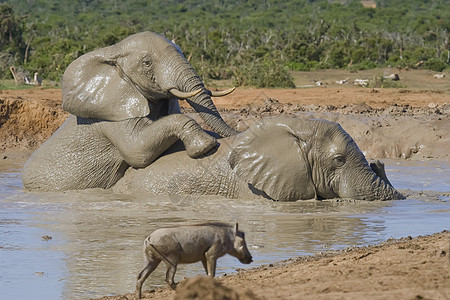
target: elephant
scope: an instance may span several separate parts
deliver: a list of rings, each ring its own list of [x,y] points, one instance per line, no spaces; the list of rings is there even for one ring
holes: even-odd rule
[[[24,188],[31,191],[50,191],[95,188],[108,188],[114,185],[129,167],[143,168],[149,165],[177,140],[181,140],[186,148],[186,153],[191,157],[197,157],[205,154],[217,146],[217,139],[206,132],[190,117],[180,113],[179,99],[186,100],[213,131],[221,136],[226,137],[234,135],[238,132],[226,124],[212,101],[212,97],[225,96],[235,89],[213,92],[206,89],[202,81],[176,45],[162,36],[152,32],[142,32],[130,36],[116,44],[87,53],[74,60],[66,69],[62,78],[62,108],[71,114],[65,122],[41,147],[32,154],[24,166],[22,177]]]
[[[219,195],[231,198],[265,198],[277,201],[293,201],[297,200],[347,198],[361,200],[391,200],[404,198],[390,183],[385,173],[383,163],[378,161],[370,164],[349,134],[337,123],[324,120],[282,116],[264,119],[235,136],[219,139],[220,147],[213,153],[200,159],[191,159],[180,145],[175,145],[165,154],[148,167],[141,169],[129,169],[112,189],[116,192],[134,194],[157,195]]]

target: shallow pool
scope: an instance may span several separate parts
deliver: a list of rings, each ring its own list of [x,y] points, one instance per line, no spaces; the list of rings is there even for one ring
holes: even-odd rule
[[[218,260],[218,274],[233,272],[237,268],[246,268],[321,251],[375,243],[394,237],[423,235],[450,229],[450,163],[439,161],[386,161],[386,171],[393,185],[409,197],[405,200],[384,202],[306,201],[291,203],[278,203],[265,200],[232,200],[219,197],[140,197],[116,194],[110,191],[98,190],[58,193],[27,193],[23,191],[20,176],[22,164],[3,160],[0,164],[0,278],[0,295],[5,299],[85,299],[134,291],[135,279],[142,266],[142,243],[147,234],[159,227],[208,221],[239,222],[241,229],[245,231],[248,244],[254,258],[254,264],[242,266],[236,258],[226,256]],[[144,289],[164,285],[165,266],[161,264],[144,285]],[[179,266],[176,277],[177,281],[184,277],[203,273],[203,267],[199,264]]]

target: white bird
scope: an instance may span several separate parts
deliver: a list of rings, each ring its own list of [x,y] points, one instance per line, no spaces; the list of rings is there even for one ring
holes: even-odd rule
[[[42,84],[42,78],[41,78],[38,76],[38,72],[35,72],[34,75],[34,85],[41,86]]]

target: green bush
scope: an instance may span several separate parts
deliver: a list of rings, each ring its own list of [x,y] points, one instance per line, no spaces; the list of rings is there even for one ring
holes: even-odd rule
[[[354,64],[349,67],[350,70],[368,70],[373,69],[378,67],[378,66],[376,62],[365,60],[367,61],[363,61],[357,64]]]
[[[1,80],[0,83],[0,90],[16,90],[31,89],[35,87],[32,85],[28,85],[24,84],[16,85],[13,79],[7,79],[5,80]]]
[[[236,81],[245,84],[255,83],[261,86],[293,86],[292,81],[286,69],[302,71],[330,68],[365,70],[388,65],[414,67],[419,61],[425,61],[423,67],[438,71],[448,68],[447,57],[448,33],[450,29],[450,11],[445,0],[377,1],[377,9],[364,8],[357,0],[328,1],[299,0],[285,1],[235,0],[207,1],[194,0],[176,1],[110,0],[106,1],[80,0],[67,1],[45,0],[34,1],[16,0],[2,0],[0,6],[0,77],[9,78],[8,67],[13,64],[32,73],[37,71],[43,78],[58,81],[68,64],[82,54],[114,43],[133,33],[148,30],[163,34],[170,40],[174,39],[187,56],[192,55],[191,62],[204,80],[215,79],[230,79],[232,73]],[[440,61],[436,56],[436,52],[441,53]]]
[[[286,67],[291,70],[296,71],[309,71],[316,70],[321,68],[320,62],[312,60],[311,61],[301,62],[290,62],[286,63]]]
[[[284,66],[280,61],[266,58],[251,62],[247,62],[235,69],[234,76],[234,84],[238,86],[244,85],[253,86],[260,88],[295,88],[295,84],[292,77]]]
[[[373,88],[404,88],[405,86],[401,84],[400,83],[399,81],[395,81],[389,78],[384,78],[383,74],[379,74],[375,76],[374,76],[372,81],[369,83],[368,87]]]
[[[427,60],[426,60],[423,65],[423,68],[428,69],[439,72],[441,72],[448,67],[450,65],[441,60],[436,58],[432,58]]]

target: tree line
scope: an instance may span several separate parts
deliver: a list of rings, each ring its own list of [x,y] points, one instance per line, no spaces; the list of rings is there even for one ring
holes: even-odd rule
[[[293,87],[293,82],[288,70],[310,70],[330,68],[358,70],[388,66],[413,68],[417,65],[437,71],[443,71],[450,66],[449,34],[450,26],[449,0],[378,0],[375,7],[364,7],[360,1],[352,0],[331,1],[323,0],[172,0],[158,1],[136,0],[123,1],[117,0],[8,0],[0,2],[0,77],[10,78],[9,66],[15,65],[31,73],[38,72],[45,79],[59,81],[67,65],[81,55],[100,47],[111,45],[131,34],[147,30],[158,32],[177,43],[204,80],[217,79],[233,79],[236,85],[252,85],[260,87]]]

